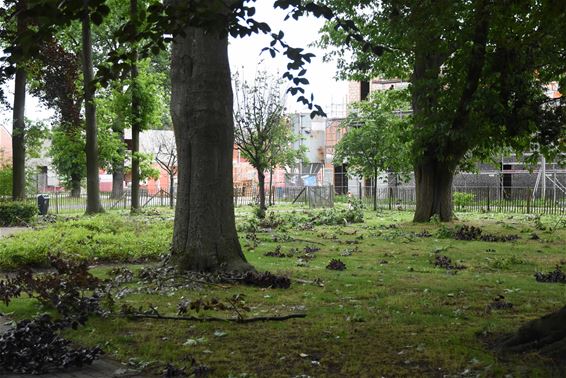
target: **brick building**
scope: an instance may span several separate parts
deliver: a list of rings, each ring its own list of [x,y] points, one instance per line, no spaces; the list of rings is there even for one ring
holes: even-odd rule
[[[4,126],[0,126],[0,166],[11,165],[12,157],[12,139],[11,135]]]

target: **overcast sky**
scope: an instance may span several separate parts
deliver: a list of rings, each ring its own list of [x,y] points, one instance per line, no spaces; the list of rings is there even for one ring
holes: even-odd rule
[[[344,104],[346,95],[346,83],[334,81],[336,70],[335,64],[322,62],[323,51],[307,46],[318,39],[318,31],[324,22],[313,17],[303,18],[297,21],[291,19],[284,22],[285,12],[273,10],[272,1],[260,1],[256,3],[257,12],[254,18],[259,21],[267,22],[275,33],[281,30],[285,33],[285,42],[294,47],[302,47],[316,55],[311,64],[307,67],[308,71],[307,76],[311,84],[306,88],[307,94],[314,93],[316,103],[321,105],[328,113],[331,104]],[[229,54],[232,70],[242,72],[248,80],[253,78],[261,61],[261,69],[277,75],[283,75],[287,62],[286,56],[279,56],[272,58],[268,53],[260,54],[263,47],[268,46],[271,40],[269,36],[261,36],[258,35],[241,39],[230,39]],[[37,100],[28,96],[26,103],[26,117],[36,120],[48,118],[52,112],[39,105]],[[4,126],[11,132],[11,111],[2,109],[0,116],[0,125]],[[289,96],[287,100],[288,112],[309,111]],[[7,93],[9,98],[13,97],[13,82],[8,84]]]

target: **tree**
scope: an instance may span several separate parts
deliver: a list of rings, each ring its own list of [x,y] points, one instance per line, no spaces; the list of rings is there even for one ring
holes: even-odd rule
[[[105,212],[100,202],[99,185],[98,137],[97,132],[95,96],[95,90],[92,51],[92,41],[89,8],[89,0],[83,0],[83,13],[81,21],[82,25],[82,55],[84,90],[85,116],[86,130],[86,141],[85,145],[86,155],[87,181],[87,199],[86,214],[92,214]]]
[[[12,176],[12,199],[17,200],[26,199],[25,187],[25,113],[26,81],[27,74],[22,62],[19,62],[16,69],[15,76],[14,102],[13,107],[13,127],[12,140],[13,160],[12,167],[13,171]],[[17,33],[23,33],[27,28],[27,23],[26,18],[23,12],[26,7],[26,0],[19,0],[16,4],[16,13]]]
[[[270,173],[270,180],[269,184],[270,196],[269,201],[271,206],[274,200],[273,185],[273,178],[274,170],[278,167],[282,167],[286,168],[295,166],[298,162],[307,160],[306,154],[307,148],[305,145],[301,145],[297,148],[294,148],[294,144],[300,140],[299,136],[293,133],[293,129],[289,124],[289,120],[285,117],[273,131],[271,137],[271,141],[267,159]]]
[[[271,156],[275,150],[273,144],[286,142],[272,138],[277,134],[281,134],[278,129],[288,127],[283,121],[284,101],[281,95],[280,80],[269,77],[265,72],[260,72],[252,84],[241,80],[236,75],[235,82],[235,109],[234,116],[236,145],[243,155],[257,171],[259,194],[259,204],[262,214],[266,210],[265,185],[265,172],[272,167],[276,158]]]
[[[134,42],[131,54],[131,61],[130,74],[132,90],[131,105],[132,120],[131,124],[132,128],[132,166],[131,175],[132,179],[131,186],[131,208],[132,212],[136,212],[140,210],[139,199],[140,173],[140,163],[137,155],[139,151],[140,132],[142,126],[140,121],[141,103],[139,96],[138,81],[138,56],[136,43]],[[137,34],[138,26],[138,4],[137,0],[130,0],[130,21],[133,28],[132,32]]]
[[[451,189],[454,173],[464,157],[471,153],[479,157],[487,157],[494,148],[508,146],[520,153],[530,151],[555,156],[564,149],[564,131],[558,125],[564,125],[563,101],[550,101],[544,94],[543,83],[563,77],[564,62],[556,56],[556,46],[564,44],[557,39],[557,29],[563,21],[563,5],[524,0],[512,3],[481,0],[465,2],[384,1],[380,2],[330,0],[329,4],[337,15],[349,19],[372,44],[374,49],[336,28],[336,21],[327,24],[321,46],[336,47],[331,55],[337,57],[343,77],[358,79],[378,77],[399,77],[409,81],[414,122],[413,160],[417,194],[414,221],[428,221],[435,213],[445,222],[452,218],[452,204]],[[350,51],[354,53],[352,60],[347,57]]]
[[[155,160],[159,165],[169,176],[169,197],[170,207],[174,208],[175,184],[174,180],[178,169],[177,156],[177,152],[174,138],[170,138],[166,133],[160,133],[156,142],[157,148],[155,152]]]
[[[42,45],[30,69],[30,93],[36,96],[48,107],[56,111],[58,124],[53,135],[51,151],[57,171],[65,177],[66,186],[71,188],[71,196],[79,198],[81,189],[81,182],[85,175],[84,169],[85,157],[83,136],[84,122],[81,115],[81,110],[83,102],[83,96],[79,89],[80,59],[78,55],[71,51],[66,50],[57,40],[51,39]]]
[[[409,127],[411,123],[410,117],[402,117],[400,112],[405,111],[410,108],[405,91],[389,91],[373,93],[369,100],[355,104],[353,110],[343,124],[347,131],[346,135],[337,143],[334,159],[335,164],[348,163],[348,169],[351,174],[357,175],[373,179],[373,208],[377,211],[377,178],[381,172],[387,172],[405,174],[411,170],[410,146],[411,140]]]
[[[234,142],[232,91],[227,49],[228,41],[227,37],[208,31],[203,28],[187,27],[182,35],[177,35],[173,41],[171,72],[172,91],[171,108],[178,154],[178,186],[173,245],[173,257],[178,267],[184,270],[205,271],[217,270],[223,266],[228,269],[241,271],[253,269],[248,263],[242,252],[235,226],[232,178],[232,153]]]

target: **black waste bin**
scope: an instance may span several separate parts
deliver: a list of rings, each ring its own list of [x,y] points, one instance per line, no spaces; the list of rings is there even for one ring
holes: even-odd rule
[[[43,194],[37,196],[39,214],[42,215],[47,215],[49,206],[49,195]]]

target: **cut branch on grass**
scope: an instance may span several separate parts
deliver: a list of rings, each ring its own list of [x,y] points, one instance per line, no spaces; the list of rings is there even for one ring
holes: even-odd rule
[[[147,314],[132,314],[124,315],[128,318],[133,319],[144,319],[167,320],[195,321],[198,322],[213,322],[217,321],[222,322],[249,323],[267,321],[283,321],[296,318],[305,318],[307,314],[303,313],[296,313],[279,316],[265,316],[245,318],[238,318],[240,317],[232,318],[210,317],[180,316],[155,315]]]
[[[295,238],[293,236],[292,240],[295,241],[297,241],[309,243],[321,245],[325,246],[325,244],[321,242],[314,241],[305,239]]]

